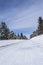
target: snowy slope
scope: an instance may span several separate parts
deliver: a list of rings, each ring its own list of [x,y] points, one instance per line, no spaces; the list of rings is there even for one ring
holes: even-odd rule
[[[8,40],[4,41],[0,41],[0,65],[43,65],[43,35],[35,37],[30,40],[10,40],[6,41]]]

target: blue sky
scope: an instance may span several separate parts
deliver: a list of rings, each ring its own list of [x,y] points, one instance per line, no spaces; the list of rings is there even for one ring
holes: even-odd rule
[[[43,0],[0,0],[0,22],[5,21],[8,26],[10,29],[11,30],[15,31],[17,33],[21,33],[21,32],[27,35],[29,35],[35,30],[36,30],[38,23],[38,17],[41,16],[42,16],[43,19]]]

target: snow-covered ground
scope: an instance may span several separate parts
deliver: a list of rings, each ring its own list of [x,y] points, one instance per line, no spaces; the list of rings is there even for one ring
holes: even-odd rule
[[[43,65],[43,35],[41,35],[36,37],[35,37],[29,40],[9,40],[3,41],[5,40],[1,41],[0,42],[0,65]]]

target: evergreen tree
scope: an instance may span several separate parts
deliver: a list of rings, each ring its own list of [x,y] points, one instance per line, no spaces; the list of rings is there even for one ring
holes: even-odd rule
[[[5,22],[1,22],[0,25],[0,38],[1,40],[12,39],[26,39],[26,35],[25,37],[21,32],[20,36],[19,34],[17,35],[12,31],[10,31]]]
[[[25,35],[24,36],[22,32],[20,38],[21,39],[28,39]]]
[[[39,17],[38,24],[39,24],[38,27],[38,35],[43,34],[43,22],[42,17]]]
[[[21,33],[20,38],[21,39],[23,39],[23,33]]]
[[[33,32],[30,36],[30,38],[35,37],[35,36],[43,34],[43,21],[42,17],[39,17],[38,22],[38,26],[37,30]]]
[[[18,32],[17,39],[20,39],[20,36]]]
[[[7,27],[6,23],[4,22],[3,21],[0,25],[0,39],[8,39],[9,29]]]
[[[9,35],[9,39],[16,39],[16,35],[12,30]]]

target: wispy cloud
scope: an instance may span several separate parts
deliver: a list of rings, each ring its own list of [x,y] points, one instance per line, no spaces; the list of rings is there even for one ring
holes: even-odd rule
[[[6,21],[6,22],[11,30],[17,29],[15,30],[19,29],[24,29],[22,30],[26,29],[24,30],[31,28],[32,29],[33,28],[37,28],[37,25],[38,17],[41,16],[43,17],[43,0],[14,0],[10,1],[11,0],[7,1],[6,2],[7,4],[4,5],[4,11],[1,12],[0,10],[0,21]],[[3,10],[3,5],[2,8]],[[4,1],[5,4],[5,0]],[[0,6],[1,8],[1,4]],[[14,2],[15,2],[15,3],[14,4]],[[5,6],[6,5],[6,8]],[[7,6],[8,5],[10,6]],[[10,8],[9,9],[9,7],[10,7]],[[6,10],[5,11],[5,9],[6,9]],[[19,30],[19,31],[20,31],[21,30]],[[29,31],[28,30],[28,32],[29,32]]]

